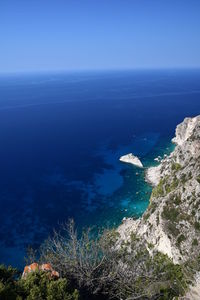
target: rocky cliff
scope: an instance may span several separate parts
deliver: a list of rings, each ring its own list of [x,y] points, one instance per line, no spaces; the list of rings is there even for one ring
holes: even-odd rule
[[[166,254],[172,259],[174,263],[182,263],[193,257],[199,256],[200,238],[200,116],[193,118],[187,118],[180,124],[176,127],[176,137],[172,140],[176,145],[175,150],[168,156],[163,159],[159,166],[150,168],[146,174],[147,180],[151,182],[154,186],[150,200],[149,206],[147,210],[141,218],[137,220],[129,219],[124,220],[123,224],[118,229],[122,240],[128,241],[132,232],[136,234],[144,240],[149,251],[151,253],[154,249]]]

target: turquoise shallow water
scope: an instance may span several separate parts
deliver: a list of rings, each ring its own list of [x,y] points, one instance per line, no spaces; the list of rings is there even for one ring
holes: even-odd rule
[[[132,217],[137,218],[141,216],[148,206],[152,188],[145,180],[145,171],[147,167],[159,165],[154,159],[159,156],[163,157],[165,154],[169,155],[175,146],[171,142],[169,138],[161,139],[157,133],[146,133],[135,139],[133,143],[123,147],[111,151],[103,149],[99,150],[98,154],[101,154],[106,162],[112,165],[112,169],[103,170],[102,174],[98,175],[95,181],[95,191],[98,193],[90,195],[90,199],[89,203],[86,203],[85,209],[91,211],[97,209],[98,205],[102,205],[94,220],[90,217],[88,224],[93,224],[101,226],[115,226],[120,224],[123,217]],[[144,165],[144,169],[128,164],[122,163],[118,160],[121,155],[132,152],[136,155],[139,155]]]
[[[170,140],[174,135],[176,125],[182,121],[184,117],[200,114],[200,71],[164,71],[97,72],[56,74],[32,74],[0,77],[0,201],[0,262],[22,266],[26,246],[39,247],[43,240],[69,218],[74,218],[79,229],[88,226],[117,226],[124,217],[139,217],[146,210],[152,188],[144,181],[144,170],[119,162],[119,156],[132,152],[140,158],[145,166],[156,165],[155,158],[173,150]]]

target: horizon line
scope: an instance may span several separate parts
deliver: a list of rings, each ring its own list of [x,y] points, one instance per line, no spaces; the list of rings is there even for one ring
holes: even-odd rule
[[[128,68],[104,68],[106,69],[100,68],[91,69],[93,68],[86,69],[88,68],[72,69],[50,69],[32,70],[28,70],[8,71],[0,71],[0,76],[4,75],[33,74],[39,74],[66,73],[71,73],[98,72],[110,72],[129,71],[163,71],[167,70],[170,71],[189,70],[200,70],[200,66],[194,67],[190,67],[192,66],[186,67],[148,67]]]

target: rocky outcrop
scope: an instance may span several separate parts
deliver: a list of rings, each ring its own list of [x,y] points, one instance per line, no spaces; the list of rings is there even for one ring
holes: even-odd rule
[[[198,126],[199,118],[199,116],[192,118],[185,118],[183,122],[177,126],[176,131],[176,136],[171,140],[175,143],[180,146],[181,146],[190,138],[194,131],[196,126]]]
[[[26,279],[27,275],[32,272],[43,271],[48,273],[51,279],[52,278],[59,278],[59,273],[52,268],[51,264],[48,263],[40,265],[37,263],[33,263],[27,266],[25,266],[22,276],[22,278]]]
[[[130,153],[129,154],[122,156],[121,156],[119,160],[123,162],[132,164],[138,167],[143,168],[143,164],[142,163],[138,157],[133,155],[134,154]]]
[[[151,184],[153,186],[157,186],[159,184],[161,176],[161,165],[155,167],[151,167],[146,170],[146,176],[145,180]]]
[[[145,241],[148,250],[151,252],[155,249],[167,255],[176,263],[181,263],[195,257],[199,254],[200,240],[200,116],[193,118],[186,118],[176,129],[176,135],[173,141],[176,145],[175,150],[168,156],[163,159],[158,167],[153,167],[148,170],[146,174],[147,179],[154,186],[150,200],[149,207],[141,218],[137,220],[130,219],[124,220],[122,225],[118,229],[122,240],[129,240],[131,232],[135,233]]]

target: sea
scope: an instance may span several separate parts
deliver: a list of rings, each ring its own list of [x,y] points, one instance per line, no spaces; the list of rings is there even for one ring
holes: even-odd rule
[[[155,158],[170,153],[174,147],[171,140],[175,133],[176,125],[186,117],[191,117],[200,114],[200,70],[116,70],[114,71],[90,71],[6,74],[0,74],[0,263],[22,267],[26,250],[30,246],[37,249],[45,239],[67,222],[69,218],[73,218],[79,230],[90,227],[99,229],[117,227],[124,217],[139,218],[147,208],[152,188],[145,180],[145,169],[156,164]],[[131,153],[138,156],[144,165],[143,169],[119,161],[120,156]]]

